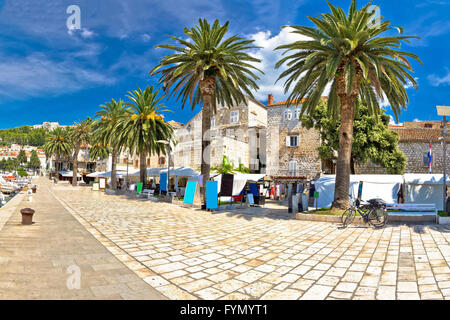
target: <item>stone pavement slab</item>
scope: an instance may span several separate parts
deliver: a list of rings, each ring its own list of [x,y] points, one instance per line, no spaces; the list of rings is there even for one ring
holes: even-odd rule
[[[450,228],[440,225],[389,225],[383,229],[374,229],[364,226],[352,226],[342,230],[332,223],[295,220],[280,213],[270,214],[270,210],[260,211],[256,208],[211,213],[161,202],[156,202],[123,195],[109,195],[86,188],[73,188],[69,186],[53,186],[52,190],[68,211],[101,243],[139,277],[170,299],[399,299],[449,299]],[[107,270],[108,264],[97,263],[94,268]]]
[[[163,293],[154,289],[126,266],[112,253],[94,237],[55,199],[49,188],[49,181],[43,177],[37,181],[38,188],[31,203],[25,198],[18,198],[14,208],[10,207],[11,214],[0,232],[0,299],[166,299]],[[26,207],[32,207],[36,212],[33,218],[35,224],[27,226],[21,224],[21,216],[19,209]],[[2,208],[0,212],[0,216],[7,214]]]

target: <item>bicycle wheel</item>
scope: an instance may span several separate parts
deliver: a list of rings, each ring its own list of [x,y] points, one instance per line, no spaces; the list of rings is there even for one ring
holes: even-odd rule
[[[373,227],[377,228],[381,228],[385,226],[387,222],[388,218],[387,211],[384,209],[379,208],[375,208],[370,211],[368,218],[369,222]]]
[[[342,223],[344,228],[346,228],[353,220],[355,216],[355,210],[354,210],[351,208],[349,208],[343,213],[342,218]]]

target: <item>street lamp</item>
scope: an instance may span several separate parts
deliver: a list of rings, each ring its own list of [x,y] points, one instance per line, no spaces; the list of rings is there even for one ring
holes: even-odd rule
[[[167,154],[168,162],[167,183],[167,196],[169,191],[170,175],[170,141],[168,140],[158,140],[157,143],[160,143],[166,145]],[[161,194],[161,190],[160,188],[160,192]]]
[[[443,211],[446,212],[447,210],[446,206],[447,202],[447,198],[446,173],[446,151],[447,129],[447,123],[446,116],[450,116],[450,107],[448,106],[437,106],[437,112],[439,116],[443,116],[443,122],[442,120],[443,126],[443,168],[444,166],[443,175]]]
[[[127,169],[126,180],[125,185],[125,189],[127,193],[128,190],[128,186],[129,176],[128,178],[129,170],[129,149],[127,149],[126,155]]]

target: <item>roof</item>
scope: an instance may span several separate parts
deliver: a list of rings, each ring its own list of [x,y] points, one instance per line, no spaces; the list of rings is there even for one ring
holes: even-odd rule
[[[442,132],[440,129],[418,128],[406,128],[395,126],[389,126],[392,131],[396,132],[399,136],[399,142],[439,142],[438,138],[442,136]],[[450,137],[447,137],[447,141],[450,142]]]
[[[285,100],[287,101],[274,102],[276,103],[269,104],[265,107],[272,107],[277,106],[284,105],[288,104],[289,100]],[[298,99],[295,99],[291,101],[291,104],[299,104]],[[324,101],[328,100],[328,98],[326,97],[321,97],[321,100]],[[300,103],[304,103],[302,102],[306,101],[306,98],[303,98]]]
[[[170,125],[175,129],[181,128],[183,125],[184,124],[173,120],[169,120],[171,121],[166,122]]]

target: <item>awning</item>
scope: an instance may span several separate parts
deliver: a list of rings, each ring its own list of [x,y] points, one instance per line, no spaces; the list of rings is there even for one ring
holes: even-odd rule
[[[404,174],[404,180],[406,184],[414,184],[439,185],[443,185],[443,174]],[[447,177],[447,184],[450,184],[450,177],[448,174]]]
[[[198,176],[201,174],[188,167],[173,167],[171,168],[170,169],[170,176],[178,176],[193,177]],[[167,173],[167,167],[163,168],[148,168],[147,170],[147,174],[145,174],[149,177],[158,177],[162,173]],[[138,170],[134,172],[129,174],[129,176],[140,176],[140,170]]]
[[[94,172],[86,175],[88,176],[87,177],[95,178],[99,176],[101,174],[105,172]]]

